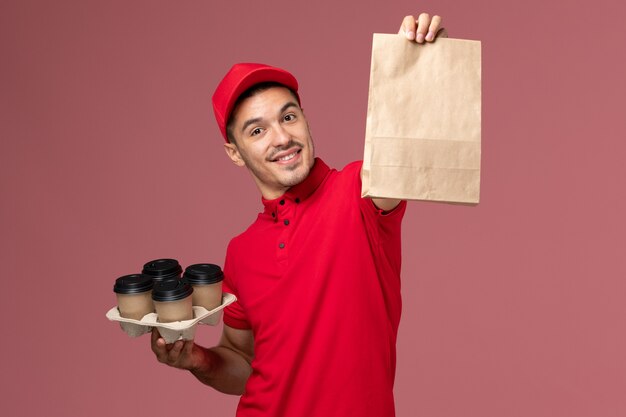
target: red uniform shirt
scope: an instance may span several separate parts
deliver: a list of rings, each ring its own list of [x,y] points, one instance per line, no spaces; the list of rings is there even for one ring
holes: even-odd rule
[[[360,162],[351,163],[341,171],[332,170],[318,158],[315,164],[306,180],[290,189],[279,199],[263,201],[265,209],[248,229],[230,242],[226,256],[224,290],[237,295],[238,301],[225,309],[224,322],[231,327],[253,330],[255,355],[252,365],[253,372],[248,381],[237,411],[237,417],[274,417],[283,416],[310,417],[357,416],[388,417],[394,415],[393,384],[395,375],[396,339],[401,310],[400,282],[401,246],[400,234],[401,222],[406,206],[405,202],[386,215],[370,201],[360,197]]]

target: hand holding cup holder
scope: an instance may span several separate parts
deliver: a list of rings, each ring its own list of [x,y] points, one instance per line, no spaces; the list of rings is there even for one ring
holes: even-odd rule
[[[172,343],[179,339],[190,340],[194,338],[196,328],[198,324],[210,325],[214,326],[219,323],[221,316],[221,312],[225,307],[234,302],[236,298],[233,294],[227,293],[223,293],[222,302],[219,306],[212,310],[208,310],[200,306],[193,306],[193,319],[166,323],[159,322],[156,313],[150,313],[146,315],[139,320],[121,317],[118,307],[113,307],[106,313],[106,317],[110,320],[119,322],[122,329],[131,337],[137,337],[150,332],[153,327],[156,327],[161,335],[167,343]]]
[[[137,337],[151,331],[152,327],[157,327],[161,335],[169,344],[179,339],[190,340],[194,337],[197,324],[215,325],[219,323],[222,309],[236,300],[234,295],[220,292],[223,274],[219,266],[211,264],[196,264],[186,268],[185,277],[181,280],[182,268],[176,259],[159,259],[145,264],[141,274],[126,275],[117,279],[114,288],[118,301],[118,306],[110,309],[105,315],[109,320],[119,322],[122,329],[131,337]],[[198,297],[191,296],[197,291]]]

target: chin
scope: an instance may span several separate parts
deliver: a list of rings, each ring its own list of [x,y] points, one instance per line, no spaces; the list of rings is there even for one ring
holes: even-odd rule
[[[287,177],[285,182],[285,186],[291,187],[296,185],[300,183],[306,179],[311,172],[312,164],[303,164],[297,167],[292,171],[290,173]]]
[[[302,182],[307,178],[310,171],[305,171],[299,172],[295,171],[288,179],[287,178],[284,184],[285,186],[290,187],[294,186]]]

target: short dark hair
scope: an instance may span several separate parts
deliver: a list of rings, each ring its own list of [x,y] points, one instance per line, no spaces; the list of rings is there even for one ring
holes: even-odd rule
[[[233,132],[234,115],[239,105],[246,99],[256,95],[271,88],[278,87],[282,87],[288,89],[292,95],[298,103],[300,102],[297,94],[292,90],[288,87],[282,84],[272,81],[268,82],[264,82],[256,84],[251,87],[243,92],[237,99],[229,116],[228,121],[226,125],[226,131],[228,142],[236,144]]]

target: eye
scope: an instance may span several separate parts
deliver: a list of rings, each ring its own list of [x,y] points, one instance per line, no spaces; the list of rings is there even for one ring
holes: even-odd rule
[[[283,120],[287,122],[294,121],[296,119],[296,115],[292,113],[289,113],[284,116],[283,115]]]
[[[250,132],[250,136],[255,136],[260,134],[261,132],[261,128],[256,128],[254,129]]]

